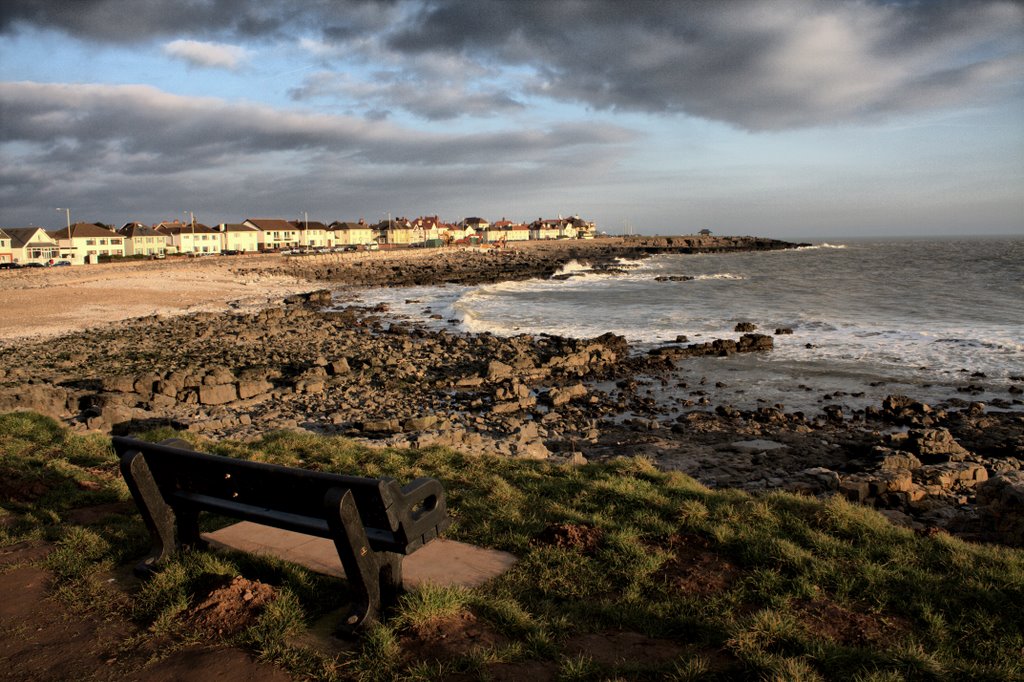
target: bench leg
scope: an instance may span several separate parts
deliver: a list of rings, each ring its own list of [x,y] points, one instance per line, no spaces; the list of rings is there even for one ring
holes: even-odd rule
[[[399,589],[401,584],[401,555],[394,555],[398,560],[387,558],[387,553],[377,553],[371,549],[352,492],[345,489],[336,488],[329,491],[325,498],[328,521],[337,550],[353,595],[353,602],[349,613],[339,626],[338,633],[344,636],[350,636],[379,620],[382,606],[382,589],[389,599],[393,597],[396,576]]]
[[[136,566],[135,573],[140,576],[146,576],[155,572],[157,566],[175,554],[180,546],[177,533],[177,518],[173,509],[165,502],[149,469],[143,456],[137,452],[128,452],[121,458],[120,465],[121,472],[134,499],[151,537],[152,547],[151,554]]]

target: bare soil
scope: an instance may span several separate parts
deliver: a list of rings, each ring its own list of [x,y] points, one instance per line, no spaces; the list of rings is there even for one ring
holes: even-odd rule
[[[293,678],[276,666],[253,661],[246,652],[235,648],[195,647],[179,651],[168,657],[161,655],[158,641],[142,637],[142,646],[134,638],[146,634],[135,623],[120,617],[103,617],[94,613],[77,611],[49,593],[52,574],[40,564],[53,547],[44,543],[27,542],[0,549],[0,629],[0,660],[4,661],[0,679],[46,681],[64,681],[69,679],[204,682],[214,679],[224,682],[244,682],[257,681],[283,682]],[[234,608],[235,591],[224,592],[225,605],[208,605],[200,622],[220,622],[232,627],[240,620],[239,615],[252,610]],[[209,614],[222,614],[220,621]]]

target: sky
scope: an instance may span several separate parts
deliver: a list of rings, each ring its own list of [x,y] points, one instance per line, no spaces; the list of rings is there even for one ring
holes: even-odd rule
[[[470,216],[523,221],[578,214],[608,233],[681,234],[699,230],[813,240],[839,236],[1024,234],[1024,3],[1001,0],[648,0],[21,0],[0,4],[0,226],[64,227],[68,207],[73,221],[121,224],[194,217],[207,224],[271,217],[330,221],[437,215],[452,222]]]

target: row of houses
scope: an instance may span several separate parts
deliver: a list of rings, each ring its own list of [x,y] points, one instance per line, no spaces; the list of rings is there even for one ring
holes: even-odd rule
[[[150,256],[158,257],[170,254],[200,254],[268,252],[289,249],[334,249],[347,247],[412,246],[438,246],[454,244],[482,244],[503,245],[509,242],[551,239],[589,239],[594,237],[594,224],[577,217],[537,220],[530,224],[518,223],[503,219],[492,224],[483,218],[473,217],[454,223],[445,223],[437,215],[413,219],[397,218],[370,224],[364,221],[323,223],[318,221],[251,218],[236,224],[222,223],[212,227],[196,222],[166,221],[150,226],[137,222],[128,222],[119,229],[93,223],[76,223],[60,230],[48,231],[40,227],[0,228],[0,263],[50,263],[62,261],[78,264],[98,261],[100,257]]]

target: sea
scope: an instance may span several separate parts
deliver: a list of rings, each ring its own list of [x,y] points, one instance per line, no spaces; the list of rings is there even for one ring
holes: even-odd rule
[[[692,255],[668,254],[619,263],[616,273],[593,272],[585,264],[570,262],[557,277],[477,286],[430,286],[346,292],[345,298],[362,305],[387,304],[390,318],[458,332],[506,335],[548,334],[586,338],[611,332],[625,336],[638,354],[666,344],[693,343],[740,336],[734,329],[739,322],[755,323],[758,332],[773,335],[774,349],[768,352],[682,360],[669,380],[651,381],[645,390],[655,399],[674,404],[728,404],[742,410],[778,404],[788,411],[819,412],[828,404],[853,411],[881,403],[886,395],[901,394],[934,404],[959,405],[982,401],[991,409],[1024,411],[1019,389],[1024,388],[1024,237],[927,239],[842,239],[784,251]],[[792,329],[792,334],[775,334],[777,329]]]

